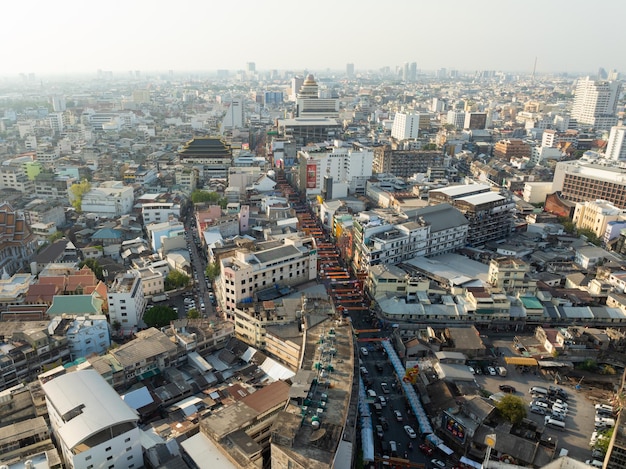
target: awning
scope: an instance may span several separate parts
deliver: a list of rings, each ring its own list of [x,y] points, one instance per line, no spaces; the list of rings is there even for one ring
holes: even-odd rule
[[[467,458],[464,456],[462,456],[460,460],[460,462],[466,465],[473,467],[477,469],[481,469],[482,468],[482,464]]]
[[[505,361],[507,364],[525,366],[537,366],[538,364],[537,360],[533,358],[523,357],[505,357]]]
[[[444,444],[442,443],[443,444],[439,444],[437,447],[448,456],[454,453],[454,451]]]

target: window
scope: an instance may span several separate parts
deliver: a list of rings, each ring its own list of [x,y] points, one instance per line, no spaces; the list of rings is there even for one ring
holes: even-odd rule
[[[133,455],[129,455],[127,458],[127,460],[129,460],[133,459]]]
[[[107,457],[107,461],[112,460],[113,456],[112,455]]]
[[[109,451],[113,448],[110,447],[108,447],[104,449],[106,450],[104,451]],[[140,365],[138,363],[137,362],[136,366]]]
[[[132,450],[132,447],[127,447],[126,450],[128,452]]]
[[[91,459],[93,457],[90,455],[88,456],[86,456],[85,459],[86,461]]]

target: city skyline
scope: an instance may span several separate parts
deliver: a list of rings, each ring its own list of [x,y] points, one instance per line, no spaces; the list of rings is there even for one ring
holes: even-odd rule
[[[595,73],[599,67],[626,71],[626,59],[614,52],[620,40],[620,20],[626,12],[626,4],[607,0],[596,2],[593,10],[613,12],[602,17],[602,34],[588,32],[590,19],[588,4],[578,0],[545,2],[529,0],[516,9],[502,7],[502,3],[494,1],[430,3],[399,1],[390,8],[381,8],[381,4],[370,0],[357,3],[321,0],[311,4],[303,17],[292,3],[280,0],[260,4],[247,0],[219,3],[185,0],[176,3],[175,9],[163,1],[107,2],[106,7],[96,11],[75,0],[53,3],[38,1],[26,4],[15,3],[5,8],[7,16],[21,21],[7,21],[0,32],[0,38],[5,45],[0,75],[8,77],[24,73],[51,74],[93,73],[100,69],[116,72],[172,70],[176,71],[245,70],[247,62],[255,62],[257,70],[345,70],[346,63],[354,63],[356,72],[397,66],[416,61],[418,69],[495,70],[532,73],[536,61],[536,73]]]

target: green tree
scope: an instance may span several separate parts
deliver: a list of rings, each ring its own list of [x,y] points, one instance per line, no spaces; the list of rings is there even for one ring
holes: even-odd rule
[[[188,311],[187,316],[187,318],[190,319],[196,319],[200,318],[200,314],[197,309],[193,308],[192,308]]]
[[[146,310],[143,316],[143,322],[149,327],[154,327],[158,328],[163,327],[169,325],[171,321],[178,318],[177,312],[173,309],[167,306],[154,306],[147,310]]]
[[[62,231],[56,231],[55,233],[49,236],[48,235],[47,241],[50,243],[52,243],[59,239],[63,238],[64,234]]]
[[[69,190],[72,206],[80,213],[82,205],[82,200],[83,196],[91,190],[91,183],[85,179],[79,183],[76,183],[70,186]]]
[[[171,270],[168,274],[164,282],[165,290],[171,290],[188,286],[190,279],[190,277],[176,270]]]
[[[579,235],[584,235],[590,243],[595,244],[593,245],[599,246],[601,245],[601,241],[598,237],[592,230],[586,229],[579,229],[578,232]]]
[[[614,428],[611,428],[606,431],[599,434],[603,437],[597,439],[597,442],[594,448],[599,450],[606,454],[608,451],[608,447],[613,434]]]
[[[122,325],[118,320],[114,320],[116,321],[113,321],[112,326],[113,330],[118,334],[121,329]]]
[[[220,274],[220,267],[219,263],[215,262],[213,263],[209,263],[206,268],[205,270],[205,274],[208,279],[212,281],[216,279]]]
[[[206,203],[215,204],[219,205],[222,209],[226,209],[227,202],[226,198],[222,197],[216,192],[203,191],[196,188],[191,194],[191,199],[194,204],[199,203]]]
[[[105,280],[103,270],[97,260],[93,259],[87,259],[78,263],[78,267],[81,268],[85,266],[89,267],[94,273],[97,279],[104,282]]]
[[[521,422],[527,415],[526,407],[522,399],[519,397],[510,394],[503,397],[496,405],[497,408],[503,417],[514,424]]]
[[[423,150],[432,151],[437,150],[437,145],[434,143],[429,143],[422,147]]]

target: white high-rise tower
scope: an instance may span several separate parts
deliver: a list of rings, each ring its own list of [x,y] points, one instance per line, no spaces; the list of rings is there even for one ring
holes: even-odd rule
[[[616,161],[622,161],[626,160],[626,144],[625,140],[626,134],[626,126],[613,126],[611,129],[606,149],[605,156],[608,159]]]
[[[617,107],[617,100],[621,90],[621,84],[618,82],[602,81],[597,81],[587,78],[579,81],[576,87],[574,102],[571,115],[580,124],[585,124],[590,126],[597,130],[607,130],[616,125],[617,121],[616,111]]]

